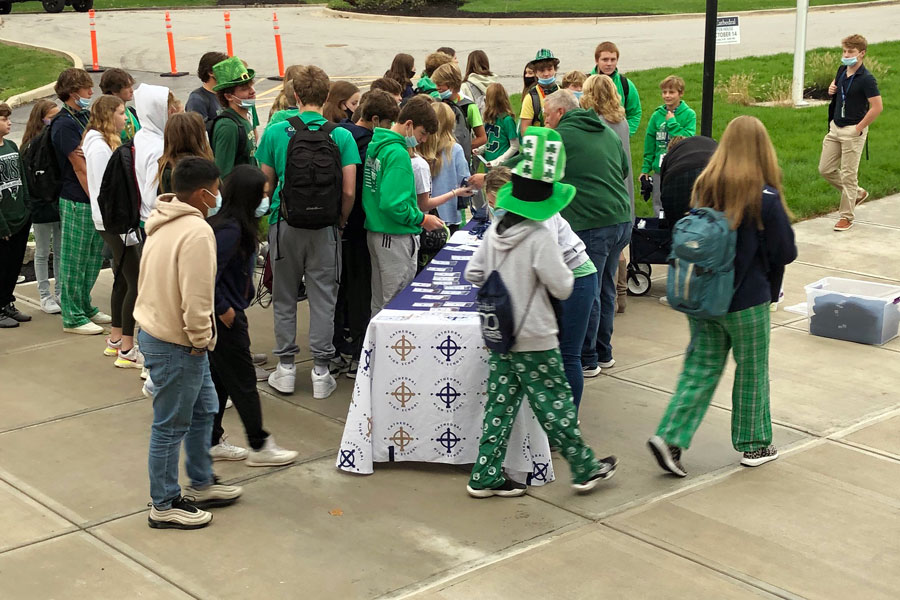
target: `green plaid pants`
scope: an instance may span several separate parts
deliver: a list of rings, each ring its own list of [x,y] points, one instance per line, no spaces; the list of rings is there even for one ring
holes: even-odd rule
[[[60,272],[57,276],[62,283],[61,304],[63,327],[72,328],[84,325],[99,311],[91,302],[91,291],[98,276],[102,263],[101,254],[103,243],[93,223],[90,204],[75,202],[60,197],[59,207],[62,237],[60,247]]]
[[[737,367],[732,392],[732,442],[735,449],[744,453],[767,447],[772,442],[772,432],[770,410],[768,360],[770,336],[770,316],[769,303],[764,303],[720,318],[704,320],[689,317],[691,339],[676,391],[656,432],[668,444],[687,449],[710,403],[725,366],[729,350],[732,350]]]
[[[488,398],[486,402],[482,437],[480,442],[478,459],[473,468],[469,484],[474,489],[495,488],[503,483],[502,465],[506,454],[509,436],[523,397],[526,393],[534,414],[547,434],[551,445],[560,447],[571,468],[573,481],[578,484],[587,481],[598,469],[600,465],[593,452],[583,441],[577,425],[577,411],[573,403],[571,389],[564,373],[562,359],[559,348],[547,351],[499,353],[491,351],[489,361]]]

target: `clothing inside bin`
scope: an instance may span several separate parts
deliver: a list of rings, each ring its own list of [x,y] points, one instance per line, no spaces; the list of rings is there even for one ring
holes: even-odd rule
[[[881,301],[847,297],[839,294],[826,294],[815,298],[810,319],[810,333],[821,336],[862,343],[879,345],[887,341],[882,339],[884,309],[885,303]]]

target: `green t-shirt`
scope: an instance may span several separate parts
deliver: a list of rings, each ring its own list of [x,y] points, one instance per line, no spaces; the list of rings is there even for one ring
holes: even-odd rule
[[[222,113],[229,112],[238,117],[242,124],[239,131],[238,125],[231,118],[219,118],[214,126],[211,144],[216,164],[220,171],[222,178],[226,177],[236,165],[247,164],[257,166],[255,136],[249,120],[242,117],[233,109],[227,108]],[[244,136],[246,140],[244,152],[238,155],[239,141],[239,136]]]
[[[597,273],[596,265],[589,259],[583,263],[579,266],[572,270],[573,276],[574,278],[578,278],[586,276]]]
[[[502,116],[495,123],[486,123],[485,127],[487,135],[487,143],[485,153],[485,159],[489,161],[495,160],[509,150],[511,144],[511,140],[517,139],[518,135],[516,123],[513,117],[507,114]]]
[[[289,114],[282,120],[275,122],[275,116],[293,111],[287,110],[276,113],[266,129],[256,153],[258,163],[274,168],[278,182],[275,192],[271,197],[269,221],[270,225],[276,224],[280,219],[279,210],[281,198],[281,190],[287,158],[287,152],[291,137],[297,132],[286,119],[294,115]],[[343,127],[337,127],[330,134],[332,139],[338,147],[341,158],[341,167],[360,164],[360,158],[358,148],[351,132]],[[316,130],[328,121],[320,114],[315,112],[304,112],[299,114],[300,119],[309,126],[311,130]]]
[[[1,140],[0,145],[0,237],[10,236],[20,231],[28,221],[29,213],[24,201],[26,189],[24,171],[17,145],[9,140]]]

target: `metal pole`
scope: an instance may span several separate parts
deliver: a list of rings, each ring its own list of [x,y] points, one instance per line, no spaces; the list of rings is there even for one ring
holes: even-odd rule
[[[703,82],[701,118],[701,135],[712,138],[713,111],[715,78],[716,44],[716,31],[718,0],[706,0],[706,7]]]
[[[810,104],[803,99],[803,95],[805,79],[805,55],[807,32],[807,17],[809,4],[809,0],[797,0],[797,9],[795,29],[795,44],[793,69],[792,98],[794,106],[801,107]]]

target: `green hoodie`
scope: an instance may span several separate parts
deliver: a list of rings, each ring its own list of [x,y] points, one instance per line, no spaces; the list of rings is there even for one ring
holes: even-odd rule
[[[411,160],[404,136],[385,128],[376,128],[367,151],[364,172],[362,200],[366,216],[365,227],[370,232],[396,235],[420,234],[424,213],[417,207],[417,197]]]
[[[562,138],[567,158],[563,183],[575,185],[577,192],[573,200],[561,213],[575,232],[623,223],[631,221],[631,208],[626,182],[629,171],[629,163],[618,135],[603,123],[592,109],[572,109],[563,116],[556,128]]]
[[[674,118],[668,121],[666,119],[667,110],[664,104],[658,107],[651,116],[647,127],[644,146],[643,162],[641,172],[646,173],[659,172],[661,158],[667,151],[667,147],[671,138],[677,136],[690,137],[696,135],[696,113],[683,100],[674,112]]]
[[[437,100],[441,100],[440,94],[437,90],[436,86],[428,76],[422,75],[416,84],[415,91],[416,94],[427,94]]]
[[[611,76],[614,83],[626,113],[626,119],[629,125],[629,132],[631,136],[635,134],[640,125],[642,114],[642,108],[639,95],[635,85],[631,80],[626,77],[628,84],[628,94],[626,99],[624,92],[620,73],[616,69]],[[590,72],[591,75],[600,74],[596,65]]]

